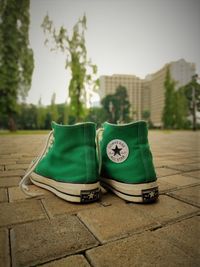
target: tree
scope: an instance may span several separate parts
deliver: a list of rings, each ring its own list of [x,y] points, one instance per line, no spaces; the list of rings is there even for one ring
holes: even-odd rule
[[[97,127],[101,127],[102,123],[106,121],[107,119],[107,112],[101,107],[94,107],[90,108],[86,117],[87,122],[88,121],[95,122],[97,125]]]
[[[123,122],[127,122],[129,121],[129,117],[130,111],[129,112],[130,106],[130,102],[129,104],[128,96],[127,92],[126,87],[120,85],[116,90],[115,96],[116,98],[117,107],[116,108],[116,114],[118,121]]]
[[[37,106],[36,106],[32,104],[21,103],[19,106],[19,111],[17,115],[18,115],[16,119],[18,124],[18,127],[21,129],[33,129],[31,130],[37,129]]]
[[[37,109],[37,128],[40,129],[44,129],[45,119],[45,117],[46,113],[45,108],[42,104],[41,96],[38,102]]]
[[[110,94],[106,96],[102,99],[101,103],[103,107],[106,112],[107,116],[109,122],[114,123],[118,122],[117,121],[116,114],[116,109],[117,105],[115,96],[114,94]]]
[[[175,124],[175,97],[174,99],[175,93],[175,83],[172,79],[171,77],[169,68],[168,67],[166,74],[164,85],[165,91],[165,100],[163,112],[162,119],[164,128],[173,128]]]
[[[108,115],[109,121],[113,123],[122,122],[128,122],[130,118],[129,117],[130,104],[128,100],[128,98],[127,91],[125,87],[120,85],[120,86],[117,87],[116,90],[115,94],[110,94],[103,98],[101,102]]]
[[[66,57],[66,63],[65,68],[71,70],[71,78],[69,86],[70,108],[70,115],[75,116],[76,121],[82,120],[84,116],[84,110],[86,99],[86,84],[94,90],[98,87],[98,79],[93,78],[97,73],[97,66],[92,64],[90,59],[88,61],[87,55],[87,51],[85,43],[86,19],[85,15],[74,25],[71,37],[63,25],[57,32],[54,26],[52,20],[50,20],[48,14],[44,19],[42,25],[41,25],[45,33],[49,33],[54,43],[54,47],[53,50],[58,49],[64,53]],[[48,37],[45,41],[45,44],[49,42]]]
[[[191,82],[188,83],[184,88],[185,95],[187,100],[187,104],[189,112],[189,116],[190,114],[192,117],[192,124],[193,130],[196,130],[196,119],[197,111],[200,111],[200,84],[198,83],[197,82],[197,75],[194,75],[192,78]]]
[[[187,127],[188,123],[187,117],[188,113],[187,101],[185,96],[183,88],[179,88],[174,94],[175,107],[176,107],[174,111],[175,113],[175,117],[174,115],[175,120],[174,127],[178,129],[182,129]]]
[[[8,118],[8,126],[10,130],[15,130],[16,128],[14,117],[18,109],[17,104],[20,97],[24,100],[30,88],[33,69],[34,68],[33,55],[32,49],[29,46],[29,37],[28,33],[30,20],[29,10],[30,0],[0,0],[0,112],[3,114],[7,114]]]
[[[62,124],[66,124],[68,121],[68,117],[67,119],[68,113],[68,107],[66,103],[61,103],[63,104],[57,104],[56,107],[57,105],[58,115],[57,123]]]
[[[142,119],[146,120],[144,121],[149,121],[150,117],[150,111],[148,110],[144,110],[142,113]]]
[[[58,113],[57,106],[55,103],[56,98],[56,94],[54,92],[51,99],[50,112],[50,113],[52,121],[58,122],[57,121],[58,117]]]

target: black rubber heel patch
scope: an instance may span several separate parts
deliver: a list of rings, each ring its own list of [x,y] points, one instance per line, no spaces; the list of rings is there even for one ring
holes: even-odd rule
[[[81,197],[81,203],[88,203],[93,202],[98,200],[100,196],[100,189],[95,189],[91,190],[81,190],[80,199]]]
[[[145,203],[149,202],[153,202],[157,200],[159,196],[159,192],[158,187],[153,188],[144,190],[142,190],[142,194],[143,202]]]

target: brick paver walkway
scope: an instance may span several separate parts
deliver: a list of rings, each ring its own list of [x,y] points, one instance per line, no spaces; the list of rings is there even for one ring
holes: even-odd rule
[[[32,185],[32,190],[44,194],[36,199],[28,199],[19,191],[18,184],[31,160],[37,155],[43,145],[44,135],[0,136],[0,266],[4,267],[9,266],[66,266],[81,267],[86,266],[102,267],[123,266],[127,267],[138,266],[200,266],[200,243],[199,224],[200,196],[199,192],[200,186],[200,157],[199,148],[200,132],[166,132],[150,131],[149,138],[157,171],[161,195],[157,203],[147,205],[128,203],[109,193],[104,193],[100,202],[84,205],[68,203],[58,198],[49,192],[39,189]]]

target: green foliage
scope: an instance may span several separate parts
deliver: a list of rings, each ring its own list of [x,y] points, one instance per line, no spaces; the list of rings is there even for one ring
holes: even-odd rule
[[[171,78],[170,73],[168,68],[166,75],[165,84],[164,82],[165,90],[165,104],[163,112],[163,124],[164,128],[174,129],[180,129],[189,128],[188,114],[190,103],[191,96],[191,92],[190,85],[180,88],[179,89],[175,91],[175,83]]]
[[[142,119],[146,120],[144,121],[149,121],[150,117],[150,111],[148,110],[144,110],[142,113]]]
[[[197,111],[200,111],[200,84],[195,80],[197,79],[191,79],[193,80],[189,83],[183,88],[185,96],[186,96],[188,108],[191,115],[192,114],[193,108],[193,87],[194,89],[195,95],[195,99]]]
[[[57,107],[58,114],[57,123],[62,124],[67,124],[68,122],[68,107],[66,103],[61,103],[63,104],[58,104],[56,105]]]
[[[19,111],[18,106],[18,100],[20,97],[24,100],[30,88],[33,69],[34,68],[33,53],[29,46],[29,38],[28,33],[30,20],[29,19],[29,0],[1,0],[0,5],[0,110],[1,114],[7,115],[9,122],[8,122],[10,130],[14,130],[15,128],[14,115]]]
[[[19,112],[16,116],[16,118],[17,124],[19,129],[37,129],[37,107],[35,106],[36,105],[23,103],[19,105]]]
[[[57,106],[55,103],[56,98],[56,94],[54,92],[51,99],[50,113],[52,121],[58,122],[57,121],[58,117],[58,113]]]
[[[43,129],[44,127],[45,116],[46,116],[45,108],[42,104],[42,101],[40,97],[37,107],[37,128],[39,129]]]
[[[185,96],[184,91],[181,87],[178,91],[174,92],[174,99],[175,107],[176,107],[174,111],[174,116],[175,120],[174,124],[174,128],[179,129],[187,128],[188,126],[188,122],[187,118],[188,112],[187,101]]]
[[[164,84],[165,92],[165,102],[164,106],[162,119],[164,128],[173,128],[175,124],[175,108],[176,110],[175,101],[175,83],[171,78],[170,71],[171,70],[167,69],[166,76]]]
[[[107,113],[108,120],[113,123],[121,122],[129,122],[130,118],[129,119],[130,108],[130,104],[128,100],[128,98],[127,91],[125,87],[120,85],[116,90],[115,94],[110,94],[103,98],[101,102],[103,107]]]
[[[49,34],[54,43],[54,46],[52,50],[61,50],[65,54],[66,58],[66,63],[65,68],[71,70],[71,78],[69,86],[69,94],[70,100],[69,115],[75,119],[75,121],[81,121],[85,116],[86,89],[86,85],[90,86],[94,90],[98,87],[99,81],[93,77],[97,74],[97,66],[92,64],[90,59],[88,61],[87,55],[87,51],[85,43],[86,19],[85,15],[74,25],[71,37],[64,27],[62,27],[57,31],[53,24],[48,15],[44,19],[42,25],[41,25],[44,31],[44,33]],[[48,37],[45,41],[46,45],[49,41]]]
[[[100,107],[93,107],[88,110],[88,114],[85,119],[86,121],[90,121],[96,123],[98,128],[101,127],[102,123],[106,121],[107,119],[107,113],[104,108]]]
[[[192,126],[193,130],[196,130],[199,125],[197,125],[197,111],[200,111],[200,84],[198,83],[197,82],[197,75],[194,75],[192,78],[191,82],[189,83],[183,88],[184,92],[187,102],[188,112],[189,114],[192,118]]]

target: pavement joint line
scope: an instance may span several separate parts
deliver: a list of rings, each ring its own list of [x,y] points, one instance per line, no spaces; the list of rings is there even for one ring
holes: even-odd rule
[[[182,189],[186,189],[191,187],[195,187],[199,185],[200,185],[200,182],[198,182],[196,183],[183,186],[173,185],[176,186],[176,187],[170,189],[166,189],[164,190],[160,193],[159,194],[159,195],[163,194],[162,195],[164,194],[165,195],[169,192],[178,191]],[[170,182],[169,184],[171,185]],[[191,178],[193,178],[192,176]],[[161,179],[160,177],[159,179]]]
[[[90,258],[87,254],[86,252],[90,249],[86,250],[85,250],[83,255],[84,255],[85,258],[91,267],[95,267],[94,263],[93,265]]]
[[[5,188],[6,191],[7,201],[5,201],[9,203],[10,202],[8,189],[9,188]]]
[[[86,252],[89,250],[93,249],[94,248],[90,248],[85,250],[81,253],[75,254],[72,255],[82,255],[86,260],[91,267],[95,267],[95,265],[93,265],[90,261],[90,260],[87,256]],[[98,247],[97,245],[96,247]]]
[[[10,263],[10,267],[12,267],[12,251],[11,244],[12,246],[11,241],[11,229],[8,229],[8,237],[9,245],[9,249]]]
[[[6,228],[12,230],[13,227],[20,225],[22,225],[34,222],[45,220],[47,220],[47,218],[40,218],[38,219],[34,219],[21,222],[9,224],[8,225],[4,225],[0,226],[0,229]]]
[[[185,203],[195,207],[198,208],[200,208],[200,205],[192,203],[180,197],[172,195],[170,195],[170,192],[165,194],[170,197]]]
[[[173,219],[172,219],[169,221],[163,222],[161,223],[162,227],[160,228],[165,227],[169,225],[172,225],[179,222],[183,221],[187,219],[192,218],[196,216],[200,216],[200,212],[198,209],[198,211],[185,215],[183,215],[177,218]]]
[[[177,168],[169,167],[171,166],[166,166],[166,168],[174,170],[179,171],[182,173],[192,172],[195,171],[199,171],[200,169],[200,168],[196,168],[191,170],[178,170]],[[180,165],[182,165],[181,163]],[[186,165],[188,165],[187,163]]]
[[[48,212],[43,202],[43,199],[38,199],[38,201],[39,201],[42,208],[49,222],[51,220],[51,216]]]
[[[151,231],[153,232],[158,230],[162,228],[167,228],[169,226],[177,224],[180,222],[186,221],[187,220],[191,218],[200,216],[200,213],[198,214],[199,213],[191,215],[186,216],[183,218],[179,220],[173,221],[169,222],[171,223],[166,224],[162,224],[161,227],[158,227],[154,229],[150,230]]]
[[[100,245],[101,244],[101,242],[96,236],[90,229],[81,219],[78,215],[79,214],[74,214],[75,218],[76,216],[77,218],[80,222],[89,232],[93,237],[94,235],[94,237],[97,241]],[[95,247],[100,246],[98,245],[93,246]]]

